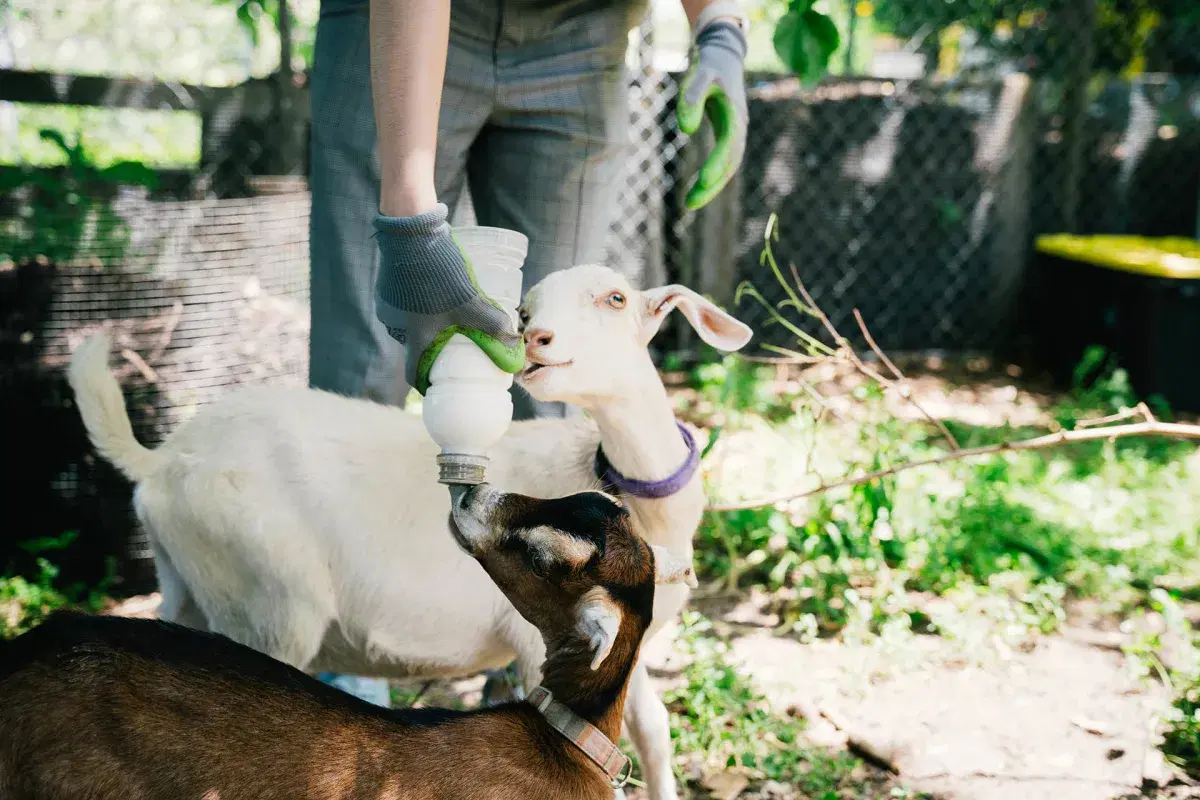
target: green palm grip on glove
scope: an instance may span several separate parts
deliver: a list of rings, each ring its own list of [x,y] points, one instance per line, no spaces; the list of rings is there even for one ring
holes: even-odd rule
[[[511,374],[520,371],[525,361],[525,346],[507,311],[483,291],[468,257],[456,240],[447,220],[449,210],[441,203],[432,212],[408,218],[377,217],[375,221],[382,259],[376,290],[376,313],[392,335],[406,346],[406,379],[422,396],[429,390],[432,367],[448,341],[458,333],[477,345],[499,369]]]
[[[498,368],[509,374],[514,374],[520,371],[525,363],[525,348],[523,342],[514,346],[508,346],[493,337],[475,329],[452,325],[439,333],[425,350],[420,358],[417,371],[417,391],[424,396],[430,385],[430,374],[439,355],[451,338],[455,335],[462,335],[470,340],[483,351]]]
[[[418,392],[424,396],[430,385],[430,376],[433,366],[444,347],[454,335],[461,335],[469,339],[486,354],[496,367],[509,374],[515,374],[523,368],[525,363],[525,348],[523,339],[519,339],[516,345],[506,345],[494,337],[480,330],[459,325],[450,325],[435,336],[421,356],[417,366],[416,387]],[[506,314],[505,309],[483,291],[478,281],[470,260],[455,238],[455,244],[463,256],[470,281],[481,297],[498,310]]]
[[[680,130],[689,136],[697,133],[706,115],[713,127],[715,144],[686,197],[688,210],[696,210],[708,204],[724,189],[740,166],[745,149],[747,118],[744,79],[744,61],[747,45],[743,32],[732,23],[714,22],[702,30],[697,36],[688,71],[681,85],[676,114]]]

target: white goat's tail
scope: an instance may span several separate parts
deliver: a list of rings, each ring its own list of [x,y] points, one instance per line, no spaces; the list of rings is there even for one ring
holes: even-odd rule
[[[68,381],[75,395],[75,400],[91,442],[102,455],[136,483],[140,482],[152,472],[160,459],[156,453],[139,443],[135,438],[120,385],[108,367],[108,355],[111,347],[109,335],[102,333],[90,338],[77,347],[72,355],[67,373]]]

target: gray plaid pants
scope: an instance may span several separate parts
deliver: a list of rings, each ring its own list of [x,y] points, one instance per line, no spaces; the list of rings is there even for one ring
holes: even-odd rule
[[[630,31],[646,8],[641,0],[456,0],[452,5],[451,32],[439,126],[436,178],[439,199],[455,210],[467,185],[478,224],[508,228],[525,234],[531,242],[524,272],[526,290],[551,272],[577,264],[602,261],[616,200],[616,182],[629,124],[624,58]],[[378,206],[380,175],[369,71],[368,8],[361,0],[323,0],[317,31],[312,76],[310,386],[400,406],[406,396],[401,347],[375,318],[373,294],[379,258],[371,223]],[[514,387],[515,417],[563,416],[562,404],[542,404]]]

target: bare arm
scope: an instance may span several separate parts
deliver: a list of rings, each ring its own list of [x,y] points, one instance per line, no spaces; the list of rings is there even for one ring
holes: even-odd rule
[[[690,25],[694,27],[704,9],[713,4],[717,0],[680,0]],[[718,18],[722,19],[735,20],[734,16]]]
[[[429,211],[437,204],[434,173],[438,121],[449,36],[450,0],[373,0],[370,5],[370,59],[373,96],[381,166],[380,212],[386,216],[409,217]]]

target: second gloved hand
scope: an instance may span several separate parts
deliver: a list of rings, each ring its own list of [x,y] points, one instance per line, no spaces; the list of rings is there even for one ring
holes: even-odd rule
[[[748,51],[745,33],[733,23],[719,20],[709,24],[697,33],[690,59],[690,67],[682,83],[677,108],[677,118],[681,132],[691,136],[699,130],[702,119],[707,116],[712,124],[715,136],[714,147],[686,198],[686,206],[694,211],[707,204],[720,193],[741,165],[746,145],[748,115],[745,88],[744,60]]]
[[[439,204],[434,210],[414,217],[376,217],[375,224],[382,262],[376,285],[376,313],[393,337],[405,345],[405,380],[423,396],[429,387],[429,372],[447,341],[456,333],[471,339],[500,369],[513,374],[523,368],[525,357],[523,342],[510,316],[481,290],[470,263],[454,239],[445,204]]]

